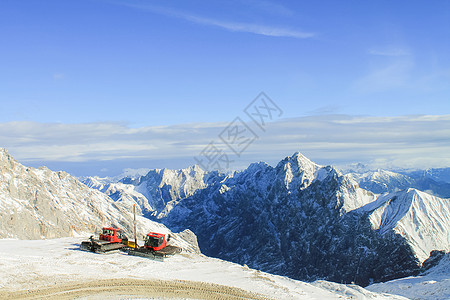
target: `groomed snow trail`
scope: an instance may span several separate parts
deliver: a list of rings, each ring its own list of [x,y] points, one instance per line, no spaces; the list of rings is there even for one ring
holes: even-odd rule
[[[114,299],[126,297],[128,299],[139,297],[163,299],[169,298],[184,299],[215,299],[219,300],[224,299],[236,300],[249,299],[271,299],[271,298],[253,293],[237,288],[210,283],[178,280],[152,280],[111,279],[107,280],[99,280],[81,283],[62,284],[57,286],[35,289],[28,291],[4,292],[0,292],[0,299],[72,299],[76,298],[99,299]]]

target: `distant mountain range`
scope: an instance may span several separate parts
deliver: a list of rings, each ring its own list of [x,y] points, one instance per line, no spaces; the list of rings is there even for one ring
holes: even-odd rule
[[[196,166],[178,170],[160,169],[150,170],[146,175],[134,177],[125,177],[116,179],[93,177],[82,178],[81,181],[89,187],[96,189],[106,194],[117,202],[124,204],[127,207],[132,207],[134,203],[139,206],[141,214],[146,217],[155,220],[159,220],[167,216],[171,209],[177,205],[181,200],[190,197],[195,193],[225,178],[225,175],[217,172],[207,172]]]
[[[416,171],[404,174],[383,170],[371,171],[363,173],[351,172],[347,173],[363,188],[378,194],[413,188],[444,198],[450,198],[450,181],[446,183],[446,176],[444,176],[449,169],[431,169],[427,171]],[[439,172],[432,170],[440,170]]]
[[[364,174],[342,174],[332,167],[317,165],[299,153],[284,159],[274,168],[264,163],[251,164],[246,170],[225,176],[216,172],[208,173],[196,166],[181,170],[152,170],[147,175],[134,178],[122,178],[119,183],[97,178],[84,179],[86,184],[104,191],[118,202],[131,204],[138,202],[145,216],[162,222],[174,230],[189,228],[197,234],[200,247],[205,254],[247,265],[254,268],[303,280],[325,279],[340,282],[355,282],[362,285],[418,273],[420,265],[429,255],[432,250],[450,251],[450,206],[449,199],[440,198],[414,189],[419,181],[412,177],[387,171],[380,171]],[[434,194],[445,193],[445,185],[432,185],[433,188],[443,186],[442,190],[433,190]]]
[[[431,169],[421,170],[412,171],[404,172],[400,172],[411,177],[415,179],[424,178],[428,178],[438,182],[443,182],[450,183],[450,168],[429,168]]]

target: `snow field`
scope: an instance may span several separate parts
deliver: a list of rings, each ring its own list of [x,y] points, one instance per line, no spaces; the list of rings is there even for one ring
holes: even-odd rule
[[[163,262],[154,261],[139,257],[129,256],[120,252],[109,254],[98,254],[80,251],[79,247],[80,239],[74,238],[61,238],[48,240],[16,240],[8,239],[0,240],[0,268],[3,276],[0,277],[0,293],[24,290],[33,290],[70,284],[84,283],[91,281],[111,279],[118,280],[160,280],[173,282],[178,280],[200,284],[216,284],[227,287],[240,289],[249,293],[256,293],[267,299],[405,299],[401,297],[371,292],[359,287],[319,281],[313,284],[292,280],[285,277],[268,274],[236,264],[196,254],[182,254],[168,258]],[[132,296],[132,290],[127,291]],[[252,297],[246,299],[258,299]]]

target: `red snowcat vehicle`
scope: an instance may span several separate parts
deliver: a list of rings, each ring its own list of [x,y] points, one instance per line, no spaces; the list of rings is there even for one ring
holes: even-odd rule
[[[166,245],[170,240],[170,235],[168,235],[167,240],[165,235],[160,233],[150,232],[145,237],[144,246],[140,247],[130,247],[128,253],[130,255],[140,256],[148,258],[162,261],[164,257],[170,256],[181,252],[183,250],[179,247],[171,245]]]
[[[119,228],[108,227],[104,227],[101,234],[99,235],[99,239],[95,239],[92,235],[88,241],[83,241],[80,246],[81,250],[94,252],[99,253],[105,253],[116,250],[119,250],[125,247],[129,246],[128,239]]]

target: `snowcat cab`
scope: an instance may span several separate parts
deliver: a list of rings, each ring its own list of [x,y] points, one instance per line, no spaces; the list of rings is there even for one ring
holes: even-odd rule
[[[135,248],[131,248],[128,250],[128,254],[131,255],[145,257],[150,259],[162,261],[166,257],[181,253],[182,249],[176,246],[167,244],[170,240],[170,235],[168,235],[167,240],[165,235],[160,233],[150,232],[144,237],[145,241],[143,247]]]
[[[104,241],[108,241],[112,243],[122,243],[123,238],[124,236],[122,233],[121,229],[117,228],[108,227],[104,227],[101,234],[100,233],[99,239]]]
[[[167,241],[170,240],[170,235],[168,236],[168,240],[166,241],[165,235],[160,233],[150,232],[145,237],[145,242],[144,247],[148,249],[151,249],[155,251],[159,251],[167,246]]]

